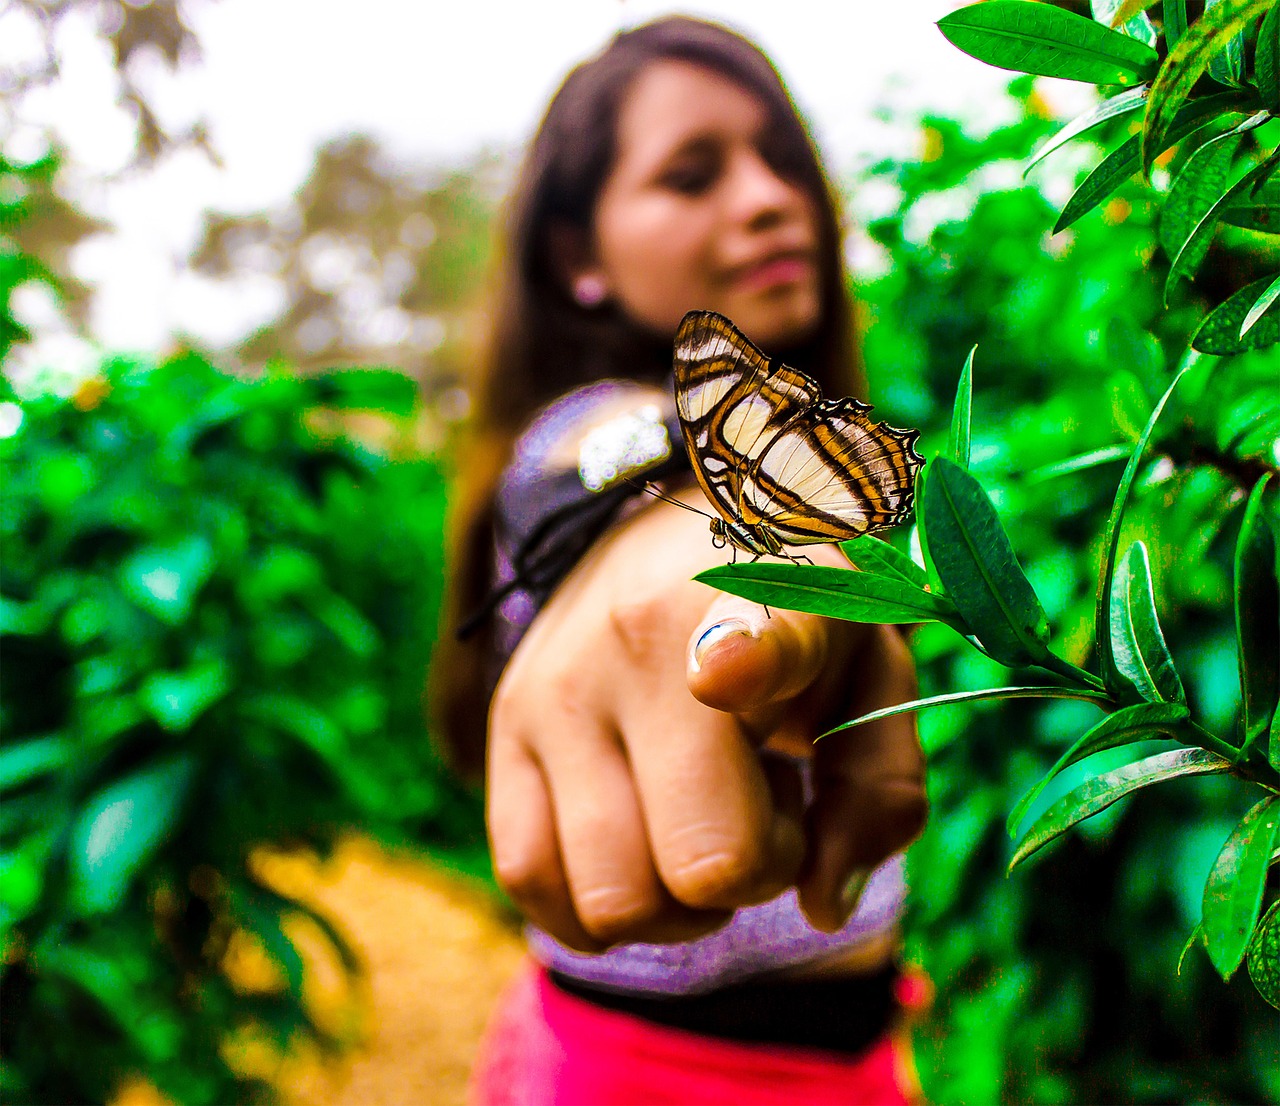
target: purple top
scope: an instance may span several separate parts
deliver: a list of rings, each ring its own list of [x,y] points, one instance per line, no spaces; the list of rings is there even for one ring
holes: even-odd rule
[[[512,461],[504,473],[497,494],[495,585],[500,587],[513,581],[518,549],[553,512],[593,498],[621,474],[642,472],[668,455],[684,452],[671,402],[655,405],[652,394],[629,382],[606,380],[572,391],[542,411],[517,442]],[[871,875],[854,916],[841,931],[828,935],[811,927],[799,909],[794,888],[771,902],[740,909],[722,929],[692,941],[676,944],[631,944],[595,956],[573,952],[532,926],[527,928],[532,952],[544,965],[583,981],[622,991],[670,994],[696,993],[838,952],[892,927],[900,916],[905,896],[902,857],[894,856]],[[514,589],[497,609],[497,675],[555,584]]]

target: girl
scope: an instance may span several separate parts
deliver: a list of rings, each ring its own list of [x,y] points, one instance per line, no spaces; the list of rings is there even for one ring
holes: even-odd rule
[[[460,615],[495,597],[480,633],[437,663],[444,728],[462,764],[485,762],[489,830],[497,879],[528,918],[536,967],[505,998],[472,1078],[476,1103],[905,1102],[888,1035],[893,1010],[895,925],[904,893],[897,853],[921,830],[926,812],[922,757],[911,718],[894,718],[812,744],[831,723],[913,696],[914,670],[900,636],[890,628],[831,622],[718,595],[690,578],[725,558],[695,514],[586,478],[593,465],[656,476],[690,506],[707,507],[689,481],[668,384],[674,331],[690,308],[724,313],[769,353],[815,376],[831,396],[859,387],[836,208],[811,142],[776,72],[758,48],[718,25],[671,17],[626,32],[566,78],[535,136],[511,203],[508,241],[468,499],[462,503],[454,597]],[[839,554],[819,546],[813,558],[840,565]]]

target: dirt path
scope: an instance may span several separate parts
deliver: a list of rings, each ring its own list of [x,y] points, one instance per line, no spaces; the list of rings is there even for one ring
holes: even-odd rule
[[[328,1069],[317,1061],[298,1064],[284,1074],[283,1089],[292,1106],[463,1106],[468,1072],[480,1036],[496,997],[521,963],[523,945],[511,921],[500,916],[484,893],[419,861],[387,854],[366,840],[352,840],[323,868],[311,862],[286,861],[271,877],[306,897],[336,922],[363,957],[369,974],[365,1043],[343,1064]],[[338,1018],[349,1005],[332,996],[337,974],[316,963],[317,1006]]]

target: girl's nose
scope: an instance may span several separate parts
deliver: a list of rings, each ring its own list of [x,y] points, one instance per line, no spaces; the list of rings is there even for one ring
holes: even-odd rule
[[[803,197],[800,189],[780,176],[758,151],[752,148],[742,151],[736,159],[731,179],[735,214],[745,223],[753,226],[773,223],[800,211],[803,206]]]

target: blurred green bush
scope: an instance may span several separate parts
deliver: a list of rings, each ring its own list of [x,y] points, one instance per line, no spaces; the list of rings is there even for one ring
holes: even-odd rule
[[[1089,703],[1022,700],[933,709],[918,716],[928,758],[931,825],[910,854],[909,950],[938,984],[937,1002],[917,1033],[919,1065],[929,1100],[941,1103],[1042,1102],[1255,1102],[1280,1100],[1280,1071],[1275,1062],[1275,1015],[1240,974],[1225,986],[1201,953],[1175,971],[1186,938],[1198,920],[1204,879],[1231,828],[1254,799],[1251,790],[1231,778],[1180,781],[1110,808],[1006,878],[1013,847],[1003,822],[1018,799],[1100,714]],[[1183,306],[1160,313],[1166,263],[1156,250],[1156,196],[1136,181],[1066,233],[1050,237],[1055,205],[1012,172],[1053,129],[1028,79],[1012,85],[1020,104],[1017,121],[983,136],[942,117],[924,120],[920,157],[879,163],[852,188],[895,189],[893,212],[865,227],[885,256],[884,273],[857,290],[869,322],[865,348],[874,397],[893,421],[923,426],[925,454],[945,449],[956,378],[976,342],[972,467],[989,489],[1058,635],[1054,648],[1077,664],[1087,660],[1104,524],[1125,459],[1214,291],[1215,269],[1250,262],[1271,247],[1242,231],[1218,246]],[[1248,485],[1278,463],[1280,354],[1275,348],[1220,361],[1188,376],[1165,415],[1124,529],[1124,544],[1141,538],[1151,550],[1158,608],[1194,709],[1222,732],[1232,732],[1240,708],[1230,590],[1231,556]],[[923,695],[1020,682],[938,624],[915,638]],[[1062,774],[1031,810],[1032,817],[1100,767],[1108,755],[1127,762],[1135,752],[1120,750]]]
[[[416,387],[398,372],[353,369],[304,378],[278,371],[250,381],[227,376],[194,354],[156,364],[112,359],[69,396],[0,394],[6,436],[0,439],[0,635],[0,941],[3,945],[3,1099],[15,1102],[106,1101],[126,1076],[141,1075],[178,1103],[229,1103],[270,1098],[270,1087],[236,1067],[227,1040],[256,1036],[283,1050],[305,1038],[329,1048],[342,1044],[303,1002],[304,965],[290,937],[298,920],[324,936],[349,974],[359,966],[329,921],[272,887],[254,856],[262,846],[327,853],[340,836],[357,829],[395,844],[425,843],[444,861],[478,872],[485,864],[479,800],[448,777],[425,733],[420,699],[440,602],[444,479],[435,461],[378,453],[357,437],[409,441],[416,413]],[[251,945],[268,968],[245,976],[231,950]],[[22,335],[11,319],[5,286],[6,341]],[[7,270],[27,279],[34,269],[11,258]]]

